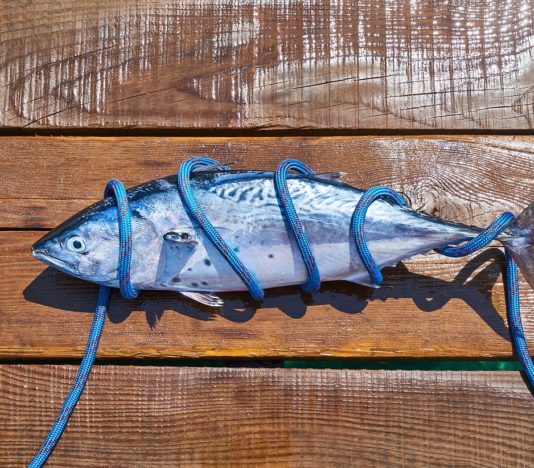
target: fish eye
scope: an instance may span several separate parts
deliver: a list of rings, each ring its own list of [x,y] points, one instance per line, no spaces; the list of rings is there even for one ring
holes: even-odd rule
[[[79,236],[72,236],[72,237],[68,239],[66,245],[69,250],[76,253],[83,253],[86,249],[86,244],[83,238]]]

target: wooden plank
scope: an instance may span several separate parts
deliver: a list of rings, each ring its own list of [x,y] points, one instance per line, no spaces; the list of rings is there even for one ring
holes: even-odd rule
[[[273,290],[259,309],[247,302],[247,295],[227,296],[227,306],[216,315],[171,293],[146,292],[134,303],[114,302],[99,353],[101,357],[259,357],[263,358],[331,356],[350,357],[511,357],[511,349],[506,321],[500,258],[493,249],[471,259],[452,260],[433,254],[416,258],[386,272],[386,284],[378,291],[343,283],[328,283],[311,301],[293,288]],[[348,171],[348,180],[359,187],[383,183],[405,192],[416,207],[452,219],[483,226],[505,209],[517,212],[534,198],[532,137],[476,137],[362,138],[243,138],[239,139],[105,138],[5,138],[0,149],[0,166],[4,179],[4,199],[0,200],[1,227],[50,227],[100,196],[106,179],[119,176],[129,185],[173,172],[183,158],[193,154],[206,154],[220,159],[236,161],[236,167],[274,168],[281,157],[299,157],[318,170]],[[30,256],[29,247],[43,232],[4,231],[0,233],[0,357],[77,357],[82,354],[97,288],[45,267]],[[534,349],[534,294],[524,281],[521,285],[524,320],[527,336]]]
[[[91,0],[44,1],[25,3],[15,0],[3,0],[0,19],[0,126],[40,128],[61,127],[259,128],[508,129],[533,128],[534,29],[531,4],[526,0],[462,2],[430,2],[423,0],[365,0],[357,2],[332,2],[325,0],[255,2],[250,0],[168,0],[146,0],[142,2]]]
[[[251,305],[247,293],[223,295],[227,304],[217,314],[174,293],[145,291],[136,301],[126,302],[114,294],[98,355],[106,358],[139,357],[167,358],[178,357],[246,357],[250,358],[319,357],[403,358],[420,357],[509,358],[512,352],[506,318],[504,292],[500,275],[502,264],[497,249],[491,249],[470,260],[453,260],[433,254],[408,261],[396,268],[385,270],[385,284],[378,291],[343,282],[323,284],[321,291],[311,299],[301,294],[297,287],[268,290],[268,296],[260,306]],[[80,357],[83,353],[97,292],[96,286],[70,277],[43,265],[31,257],[28,246],[39,236],[30,232],[0,232],[0,357],[17,359],[34,358]],[[522,281],[521,288],[524,324],[529,345],[534,349],[534,292]]]
[[[156,464],[166,466],[421,466],[531,466],[534,462],[534,399],[517,372],[432,372],[198,368],[97,366],[69,426],[50,461],[51,466],[144,466]],[[3,431],[0,441],[0,453],[4,466],[21,466],[33,455],[53,420],[76,370],[69,366],[0,366],[0,415]]]
[[[142,138],[4,137],[0,146],[0,167],[4,189],[0,199],[0,228],[51,228],[102,196],[105,183],[112,177],[119,178],[128,186],[175,173],[181,161],[192,155],[205,155],[223,161],[234,161],[233,168],[274,169],[281,160],[288,157],[301,159],[317,171],[341,171],[347,173],[346,180],[355,186],[364,188],[379,184],[387,185],[403,192],[411,199],[413,207],[449,219],[482,226],[490,222],[499,213],[506,210],[518,212],[534,200],[532,177],[534,170],[534,137],[446,136],[420,137],[332,137],[310,138],[295,137],[283,138]]]

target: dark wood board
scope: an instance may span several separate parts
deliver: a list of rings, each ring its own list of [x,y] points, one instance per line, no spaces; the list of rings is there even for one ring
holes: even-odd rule
[[[404,193],[409,197],[414,208],[455,221],[484,226],[506,209],[517,213],[534,200],[534,136],[450,136],[436,135],[421,137],[394,136],[390,137],[349,137],[165,138],[123,137],[119,138],[73,137],[3,137],[0,146],[0,170],[2,174],[3,191],[0,197],[0,229],[40,229],[54,227],[71,215],[101,198],[106,182],[112,178],[119,178],[128,187],[159,177],[175,174],[181,162],[189,156],[204,155],[225,162],[233,162],[232,168],[274,170],[280,161],[290,157],[302,160],[317,172],[339,171],[347,173],[343,179],[357,187],[366,188],[379,184],[386,185]]]

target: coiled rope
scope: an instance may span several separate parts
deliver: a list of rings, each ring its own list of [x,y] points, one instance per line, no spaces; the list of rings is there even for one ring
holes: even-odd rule
[[[42,467],[53,451],[67,425],[87,382],[96,354],[108,308],[110,287],[101,286],[85,352],[72,386],[54,423],[40,449],[28,466],[33,468]],[[231,247],[227,244],[207,218],[202,209],[196,202],[191,189],[190,177],[194,170],[219,163],[209,158],[190,158],[181,165],[177,178],[179,194],[190,218],[194,220],[247,286],[253,298],[257,300],[263,299],[264,293],[254,273],[245,266]],[[321,282],[319,270],[304,229],[300,222],[287,186],[287,174],[292,170],[302,174],[315,174],[308,166],[294,158],[281,162],[274,174],[275,189],[286,225],[296,241],[308,273],[308,282],[301,287],[308,292],[318,291]],[[118,271],[120,292],[125,299],[135,299],[140,292],[131,285],[130,274],[132,247],[132,221],[125,188],[120,181],[113,179],[107,184],[104,196],[112,195],[117,209],[120,245]],[[354,210],[350,227],[358,253],[374,285],[382,283],[382,274],[367,245],[365,234],[365,218],[368,209],[375,200],[382,199],[402,206],[406,202],[401,195],[387,187],[377,186],[364,192]],[[505,248],[505,284],[507,303],[507,313],[512,340],[530,386],[534,389],[534,364],[528,350],[520,315],[520,304],[517,266],[509,251]],[[465,240],[461,245],[450,245],[435,250],[439,253],[451,257],[461,257],[469,255],[483,248],[496,238],[515,218],[512,213],[505,212],[474,238]]]

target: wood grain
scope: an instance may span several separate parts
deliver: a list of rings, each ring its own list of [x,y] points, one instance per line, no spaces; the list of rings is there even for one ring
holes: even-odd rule
[[[169,293],[145,292],[139,300],[129,303],[114,301],[98,355],[104,357],[238,357],[261,358],[338,356],[345,357],[511,357],[501,276],[502,265],[497,251],[492,249],[469,260],[454,260],[436,255],[420,256],[386,272],[385,286],[377,291],[345,283],[326,283],[320,293],[309,299],[293,287],[271,291],[262,306],[249,303],[247,294],[226,297],[227,305],[218,315]],[[483,226],[505,209],[517,212],[534,199],[532,137],[462,137],[362,138],[239,138],[233,139],[137,138],[5,138],[0,149],[0,167],[4,180],[4,198],[0,202],[0,228],[40,228],[53,226],[102,195],[104,181],[113,176],[123,179],[127,186],[174,172],[182,159],[192,154],[204,154],[223,160],[235,160],[236,167],[274,168],[282,157],[299,157],[319,171],[336,170],[348,172],[347,179],[356,186],[389,185],[407,194],[415,207],[444,217]],[[0,231],[0,357],[17,358],[79,357],[82,353],[96,295],[96,287],[46,268],[30,256],[29,247],[43,232],[25,231]],[[522,282],[523,313],[527,336],[534,348],[534,292]]]
[[[508,210],[517,213],[534,200],[532,177],[534,173],[534,137],[438,136],[421,137],[332,137],[310,138],[297,137],[281,138],[87,138],[4,137],[0,146],[0,167],[3,190],[0,200],[0,228],[51,228],[101,197],[107,180],[113,177],[121,179],[127,187],[175,173],[182,160],[193,155],[204,155],[223,161],[234,161],[233,168],[274,169],[281,160],[290,157],[301,159],[318,172],[337,171],[347,172],[345,180],[357,187],[365,188],[378,184],[387,185],[406,194],[410,198],[413,207],[444,218],[482,226],[487,224],[503,211]]]
[[[357,2],[332,2],[325,0],[255,2],[218,0],[145,0],[141,2],[92,0],[34,1],[2,0],[0,18],[0,126],[40,128],[60,127],[81,128],[97,127],[242,128],[519,129],[534,127],[534,30],[531,1],[527,0],[495,1],[430,2],[423,0],[365,0]]]
[[[49,466],[231,466],[497,466],[508,467],[531,466],[534,462],[534,401],[518,372],[431,372],[198,368],[97,366],[79,405],[50,462]],[[0,419],[3,427],[0,450],[3,466],[19,466],[28,460],[40,444],[75,373],[75,368],[68,366],[5,366],[0,366]]]

